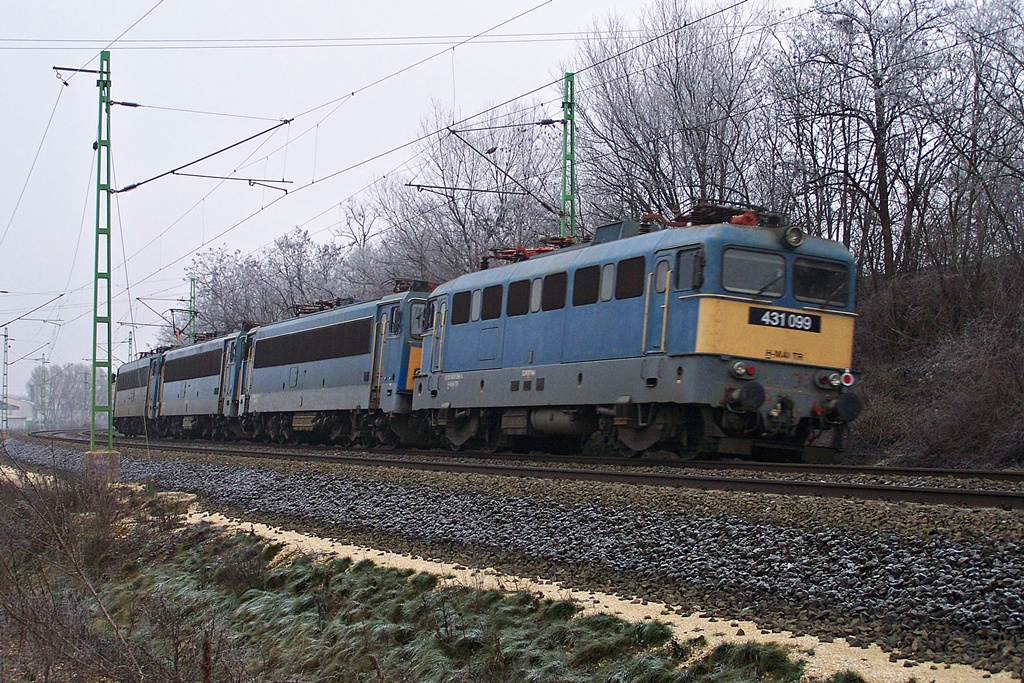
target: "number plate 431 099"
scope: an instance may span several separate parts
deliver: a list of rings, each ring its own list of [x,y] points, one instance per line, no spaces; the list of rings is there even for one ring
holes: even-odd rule
[[[817,315],[774,310],[757,307],[749,307],[748,323],[762,326],[820,333],[821,329],[821,316]]]

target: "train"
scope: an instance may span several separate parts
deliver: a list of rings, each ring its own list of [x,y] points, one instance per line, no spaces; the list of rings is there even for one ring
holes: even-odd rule
[[[598,227],[588,241],[552,240],[546,247],[491,250],[481,269],[436,286],[408,281],[376,301],[348,302],[333,308],[141,357],[120,367],[115,379],[114,427],[123,434],[164,437],[480,449],[597,448],[633,455],[662,451],[684,457],[739,457],[828,462],[842,450],[845,432],[863,409],[852,367],[856,266],[843,244],[809,235],[774,213],[750,207],[702,203],[673,219],[651,214]]]

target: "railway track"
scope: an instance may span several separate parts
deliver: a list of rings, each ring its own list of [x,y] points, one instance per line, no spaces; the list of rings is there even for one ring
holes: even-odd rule
[[[527,454],[442,453],[434,451],[341,453],[315,447],[270,448],[252,444],[214,445],[160,441],[149,443],[147,447],[163,451],[201,453],[211,455],[320,462],[375,467],[390,467],[440,472],[601,482],[652,486],[871,500],[1024,510],[1024,471],[949,470],[939,469],[734,462],[715,463]],[[35,437],[70,443],[88,442],[87,438],[71,433],[33,433]],[[863,483],[825,479],[838,476],[864,476],[883,481],[912,479],[913,483]],[[134,449],[147,448],[146,441],[139,439],[116,439],[117,446]],[[972,481],[972,485],[942,486],[925,485],[922,480]],[[704,474],[716,470],[755,472],[766,476],[745,476]],[[984,481],[1022,485],[1018,490],[984,488]],[[793,479],[794,474],[817,475],[814,479]]]

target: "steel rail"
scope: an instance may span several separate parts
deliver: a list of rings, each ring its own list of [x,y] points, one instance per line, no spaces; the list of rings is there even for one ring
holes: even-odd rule
[[[597,457],[593,456],[534,453],[504,453],[496,454],[488,452],[428,450],[409,450],[408,455],[415,457],[432,456],[430,457],[490,460],[495,459],[588,465],[642,467],[648,468],[657,467],[706,470],[737,470],[772,473],[838,475],[859,475],[881,477],[923,477],[965,479],[980,479],[1024,483],[1024,470],[995,470],[876,466],[809,463],[787,463],[725,460],[709,461],[650,458]],[[115,440],[130,447],[137,447],[138,441],[133,438]],[[293,444],[292,448],[320,450],[328,447]],[[198,450],[210,451],[211,447],[200,444],[191,446]],[[158,443],[160,448],[168,448],[163,440],[152,440],[150,445]]]
[[[290,451],[254,451],[220,446],[199,448],[192,444],[186,445],[158,443],[155,447],[160,450],[225,455],[239,457],[314,461],[372,467],[390,467],[427,471],[494,476],[525,477],[559,480],[593,481],[634,485],[821,497],[832,497],[882,501],[1024,510],[1024,492],[973,489],[883,485],[831,482],[655,473],[513,465],[483,462],[475,463],[419,459],[413,460],[374,456]],[[140,449],[144,444],[125,443],[123,439],[119,444]],[[46,436],[54,439],[74,441],[81,440],[77,438]]]

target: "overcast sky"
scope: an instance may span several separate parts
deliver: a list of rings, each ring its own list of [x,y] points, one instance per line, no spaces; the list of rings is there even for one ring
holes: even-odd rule
[[[371,159],[416,139],[433,100],[469,116],[560,79],[563,67],[576,68],[574,43],[563,34],[584,30],[612,12],[634,25],[645,0],[529,0],[495,3],[461,0],[361,2],[230,0],[172,0],[25,2],[3,1],[0,28],[0,87],[5,94],[0,196],[0,291],[0,326],[63,294],[58,300],[10,324],[10,395],[22,395],[31,370],[43,355],[56,364],[83,362],[91,357],[96,125],[98,97],[95,74],[60,71],[64,86],[52,66],[96,68],[98,52],[111,41],[112,99],[146,106],[112,108],[114,186],[120,188],[170,170],[294,117],[292,124],[188,169],[188,173],[291,181],[289,193],[243,182],[169,176],[116,196],[113,212],[114,365],[127,360],[129,323],[155,325],[170,308],[187,308],[188,286],[183,275],[194,254],[222,245],[249,253],[300,225],[324,240],[339,220],[339,203],[413,160],[411,148]],[[525,99],[546,103],[545,116],[560,116],[559,87],[553,85]],[[136,349],[155,345],[156,327],[136,327]]]

